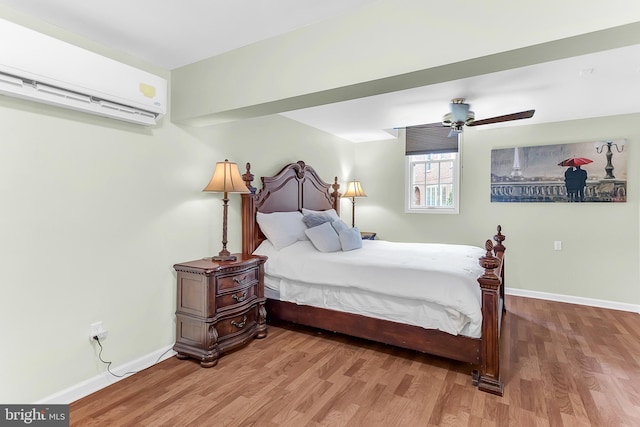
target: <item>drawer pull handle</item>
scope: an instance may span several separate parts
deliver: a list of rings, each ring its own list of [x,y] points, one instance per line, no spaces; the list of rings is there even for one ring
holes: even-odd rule
[[[246,325],[247,317],[248,316],[244,316],[243,319],[244,320],[240,323],[236,323],[235,320],[232,320],[231,323],[232,325],[237,327],[237,328],[241,329]]]
[[[242,302],[246,299],[247,295],[247,290],[243,291],[241,295],[239,296],[235,294],[232,295],[232,298],[236,300],[238,302]]]
[[[236,284],[241,285],[247,280],[247,276],[245,275],[240,278],[236,277],[233,278],[233,280]]]

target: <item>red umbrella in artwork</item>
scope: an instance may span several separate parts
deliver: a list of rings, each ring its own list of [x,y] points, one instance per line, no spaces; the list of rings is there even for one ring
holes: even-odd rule
[[[581,157],[572,157],[574,158],[569,158],[562,161],[562,162],[558,163],[558,166],[573,167],[575,167],[585,165],[593,162],[593,160],[587,158]]]

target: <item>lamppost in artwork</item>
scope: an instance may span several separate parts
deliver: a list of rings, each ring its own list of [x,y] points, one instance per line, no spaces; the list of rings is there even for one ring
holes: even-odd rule
[[[600,145],[596,147],[596,152],[599,154],[603,152],[605,145],[607,148],[606,156],[607,162],[605,169],[606,175],[604,179],[615,179],[613,172],[614,168],[612,162],[613,153],[611,149],[614,145],[618,153],[622,152],[624,148],[624,145],[620,148],[617,144],[612,141],[605,141]]]

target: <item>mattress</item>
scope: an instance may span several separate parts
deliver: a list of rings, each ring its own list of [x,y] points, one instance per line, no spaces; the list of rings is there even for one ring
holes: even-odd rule
[[[269,257],[265,265],[265,296],[268,298],[341,311],[443,331],[452,334],[479,338],[481,334],[481,292],[476,278],[484,272],[477,261],[486,251],[475,246],[374,241],[363,241],[362,249],[346,252],[325,253],[317,251],[309,241],[300,241],[278,251],[269,242],[265,240],[254,253]]]

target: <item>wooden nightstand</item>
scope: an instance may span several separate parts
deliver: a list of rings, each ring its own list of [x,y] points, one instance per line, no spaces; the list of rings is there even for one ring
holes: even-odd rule
[[[378,233],[372,232],[368,232],[362,231],[361,234],[361,236],[363,240],[375,240],[376,234]]]
[[[177,358],[184,359],[191,357],[198,359],[202,367],[211,367],[216,365],[219,357],[225,352],[247,343],[253,338],[264,338],[267,334],[264,288],[264,263],[267,257],[255,256],[244,257],[240,254],[236,254],[238,260],[219,262],[205,259],[176,264],[177,282],[176,342],[173,348],[177,353]]]

